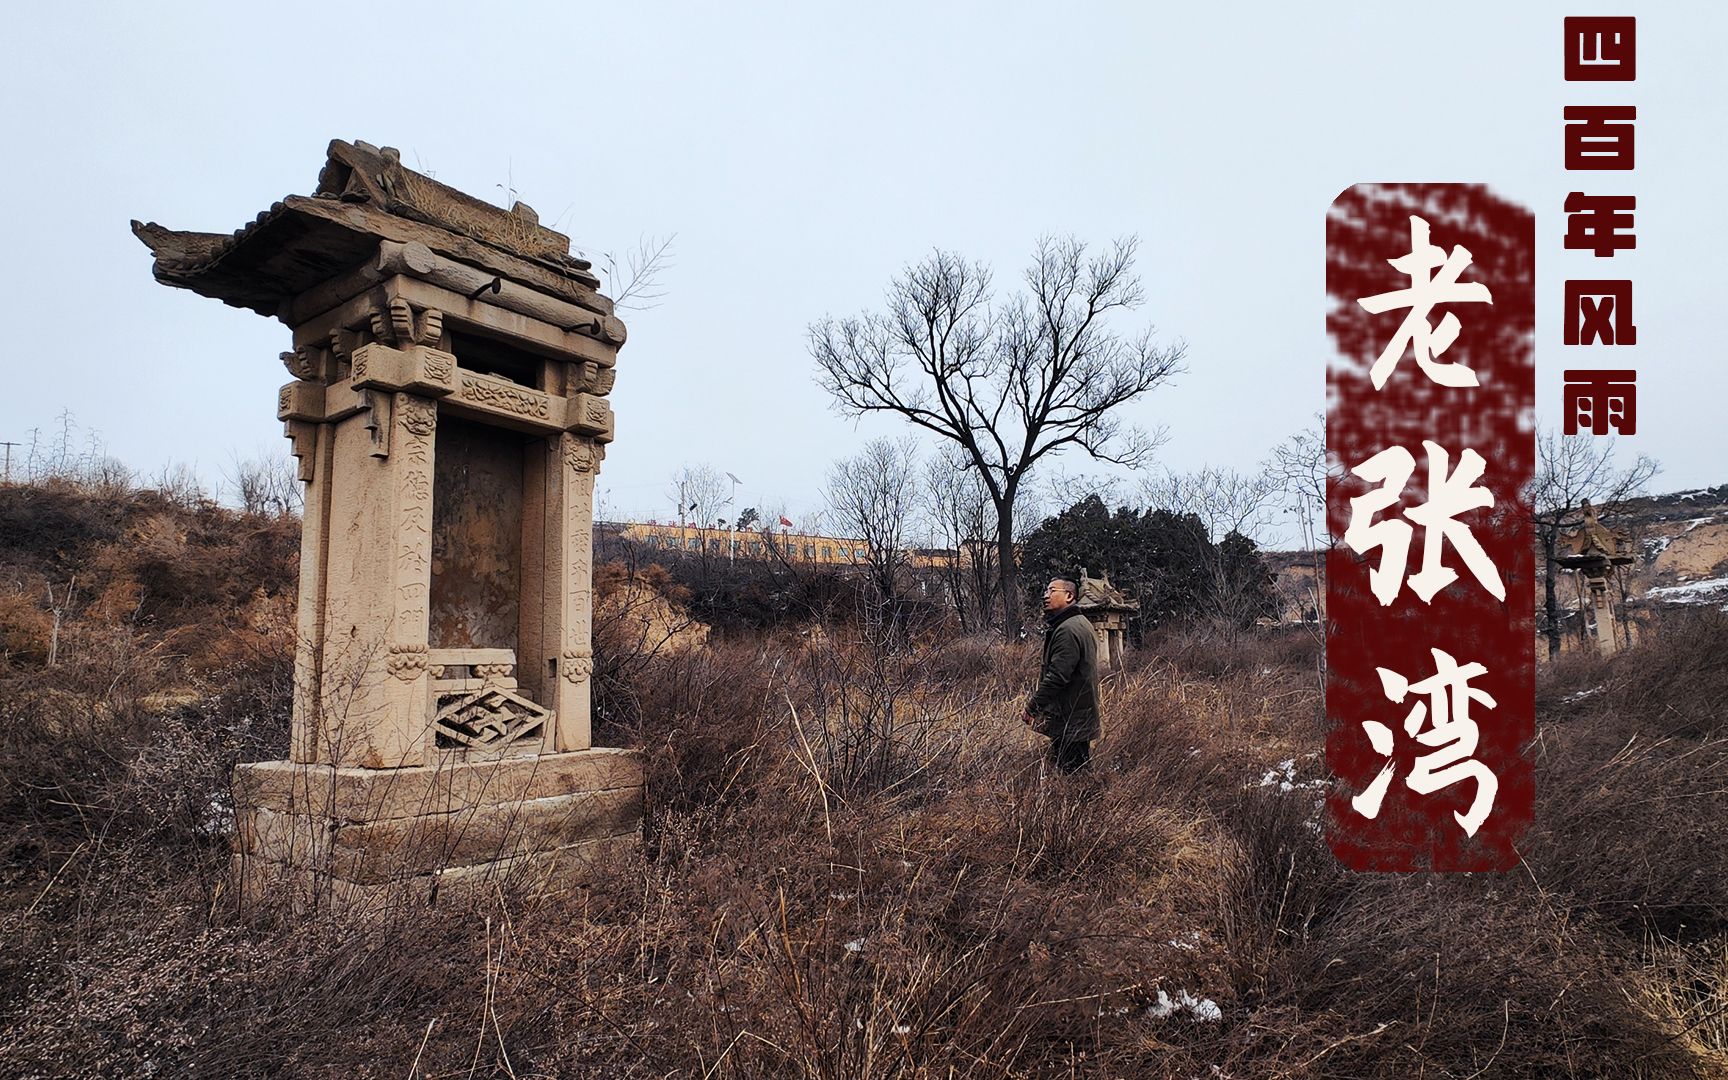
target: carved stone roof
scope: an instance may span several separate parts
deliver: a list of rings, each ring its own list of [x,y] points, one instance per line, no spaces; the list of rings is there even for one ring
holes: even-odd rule
[[[608,315],[612,305],[595,291],[600,287],[588,261],[569,254],[569,237],[540,225],[534,210],[519,202],[506,211],[402,166],[396,149],[333,140],[312,196],[289,195],[233,233],[186,232],[133,221],[132,230],[154,253],[157,280],[272,317],[287,300],[362,263],[376,254],[380,240],[420,243],[439,254]]]
[[[1129,599],[1108,581],[1107,573],[1097,578],[1089,577],[1083,569],[1081,575],[1076,603],[1082,613],[1136,613],[1141,608],[1138,601]]]
[[[1604,568],[1609,565],[1624,565],[1632,563],[1629,538],[1601,524],[1591,503],[1586,499],[1582,505],[1583,520],[1580,526],[1561,540],[1556,562],[1569,569],[1581,569]]]

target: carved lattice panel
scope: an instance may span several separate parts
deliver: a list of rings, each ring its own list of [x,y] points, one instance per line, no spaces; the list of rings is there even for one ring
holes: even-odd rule
[[[437,745],[446,749],[463,748],[497,750],[542,733],[553,716],[552,712],[499,686],[490,686],[480,689],[438,695],[438,709],[434,721]]]

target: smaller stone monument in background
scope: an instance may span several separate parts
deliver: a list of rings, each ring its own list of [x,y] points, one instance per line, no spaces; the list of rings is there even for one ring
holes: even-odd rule
[[[1082,567],[1077,602],[1080,610],[1092,623],[1097,640],[1100,658],[1107,658],[1110,670],[1118,672],[1122,670],[1122,660],[1128,619],[1138,613],[1140,608],[1138,601],[1129,599],[1109,582],[1107,572],[1097,578],[1089,577]]]
[[[1583,523],[1561,541],[1555,562],[1577,574],[1579,611],[1583,635],[1602,655],[1611,655],[1630,645],[1631,623],[1625,616],[1623,598],[1618,620],[1609,580],[1616,575],[1619,569],[1634,563],[1629,539],[1601,524],[1590,502],[1586,499],[1582,505]]]

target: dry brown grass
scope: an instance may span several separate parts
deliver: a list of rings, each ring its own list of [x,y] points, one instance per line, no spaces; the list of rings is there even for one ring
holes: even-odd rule
[[[652,803],[645,862],[560,896],[531,899],[510,890],[373,917],[236,911],[227,888],[222,793],[234,760],[279,755],[285,744],[287,629],[267,602],[284,569],[229,587],[184,564],[201,556],[196,526],[164,549],[135,543],[156,582],[204,583],[235,605],[199,637],[203,665],[168,646],[213,609],[189,596],[144,597],[157,616],[120,619],[125,534],[92,518],[84,548],[0,550],[11,574],[89,575],[89,599],[66,624],[68,659],[52,670],[31,650],[12,652],[0,697],[5,827],[0,856],[0,1075],[455,1077],[1399,1077],[1714,1077],[1728,1059],[1728,769],[1719,720],[1723,620],[1671,624],[1613,663],[1573,660],[1543,677],[1538,757],[1540,804],[1524,867],[1504,876],[1356,875],[1339,870],[1315,828],[1322,729],[1312,647],[1298,638],[1170,636],[1141,651],[1106,691],[1107,731],[1089,775],[1048,777],[1018,720],[1034,649],[980,640],[871,641],[858,627],[735,638],[612,668],[611,729],[648,754]],[[1299,778],[1291,791],[1262,779],[1288,758]]]

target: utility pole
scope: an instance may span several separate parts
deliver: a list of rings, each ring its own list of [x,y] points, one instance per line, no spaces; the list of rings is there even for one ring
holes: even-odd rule
[[[727,472],[726,474],[732,485],[732,492],[728,502],[732,516],[732,526],[729,532],[729,564],[735,564],[737,541],[736,533],[737,521],[736,491],[741,482],[733,473]]]
[[[11,452],[13,447],[21,444],[10,441],[2,441],[0,445],[4,447],[4,484],[10,487],[11,481]]]

